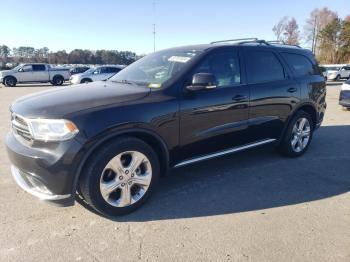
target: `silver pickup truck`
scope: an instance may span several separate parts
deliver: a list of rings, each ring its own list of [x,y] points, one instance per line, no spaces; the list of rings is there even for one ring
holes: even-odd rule
[[[54,68],[47,64],[38,64],[21,64],[14,68],[10,70],[0,71],[0,83],[2,83],[6,86],[12,87],[19,83],[32,83],[36,82],[45,83],[49,82],[53,85],[57,86],[62,85],[65,81],[69,80],[70,76],[69,69]]]

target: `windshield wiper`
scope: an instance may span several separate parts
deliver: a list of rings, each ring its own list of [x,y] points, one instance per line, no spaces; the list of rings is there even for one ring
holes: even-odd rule
[[[111,80],[112,82],[117,83],[127,84],[132,85],[133,83],[127,80]]]

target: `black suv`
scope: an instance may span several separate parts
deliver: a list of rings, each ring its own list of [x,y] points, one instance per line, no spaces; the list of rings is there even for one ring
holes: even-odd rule
[[[77,191],[95,209],[104,215],[113,216],[129,213],[142,205],[155,188],[160,177],[166,174],[169,168],[180,167],[273,142],[284,155],[297,157],[303,154],[310,144],[313,133],[321,124],[326,106],[326,94],[325,81],[311,52],[295,46],[273,44],[262,40],[251,39],[242,41],[214,42],[210,44],[175,48],[157,52],[144,57],[106,81],[61,88],[21,98],[11,105],[12,129],[6,139],[7,149],[12,165],[12,176],[24,190],[42,199],[62,205],[73,205]]]

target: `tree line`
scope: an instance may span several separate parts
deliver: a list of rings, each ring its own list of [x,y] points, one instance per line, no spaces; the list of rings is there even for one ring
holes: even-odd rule
[[[272,29],[278,41],[282,41],[288,44],[295,45],[299,45],[302,43],[311,49],[320,63],[327,64],[335,64],[350,63],[350,15],[344,18],[339,17],[336,12],[325,7],[320,9],[315,9],[310,13],[309,17],[305,22],[302,33],[299,29],[299,25],[294,17],[290,18],[286,16],[281,19]]]
[[[0,62],[5,63],[34,63],[32,62],[55,64],[114,64],[129,65],[139,58],[134,52],[128,51],[106,50],[97,50],[95,51],[79,49],[75,49],[70,52],[66,52],[65,50],[55,52],[51,52],[47,47],[37,49],[30,47],[23,46],[12,49],[5,45],[0,45]]]

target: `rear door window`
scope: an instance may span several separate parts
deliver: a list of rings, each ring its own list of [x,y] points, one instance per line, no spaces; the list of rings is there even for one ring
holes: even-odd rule
[[[281,63],[273,52],[267,51],[248,51],[246,55],[246,59],[247,71],[248,82],[252,84],[258,83],[271,82],[285,79],[285,74],[284,69]]]
[[[320,71],[317,65],[313,65],[311,61],[306,57],[302,55],[296,54],[287,53],[283,53],[281,54],[286,61],[292,69],[296,77],[306,76],[311,75],[320,75]]]
[[[46,69],[45,65],[32,65],[33,71],[45,71]]]

